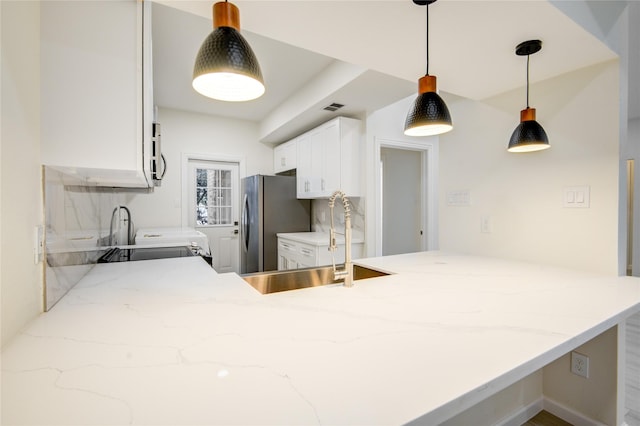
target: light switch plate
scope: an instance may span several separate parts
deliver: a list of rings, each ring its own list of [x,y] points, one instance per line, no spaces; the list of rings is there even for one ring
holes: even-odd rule
[[[34,263],[37,264],[41,262],[43,258],[44,244],[44,229],[42,225],[34,227]]]
[[[572,186],[570,187],[565,187],[563,195],[563,206],[566,208],[590,208],[590,186]]]

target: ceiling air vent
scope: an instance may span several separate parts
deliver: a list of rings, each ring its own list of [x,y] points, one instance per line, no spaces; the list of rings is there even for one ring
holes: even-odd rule
[[[331,111],[333,112],[345,106],[342,104],[337,103],[333,103],[322,109],[329,111]]]

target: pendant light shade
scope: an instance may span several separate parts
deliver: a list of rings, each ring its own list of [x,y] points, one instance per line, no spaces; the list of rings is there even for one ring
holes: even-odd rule
[[[410,136],[428,136],[440,134],[450,131],[452,128],[452,123],[449,111],[444,101],[435,91],[436,81],[436,77],[427,75],[423,77],[419,81],[420,91],[406,117],[404,134]],[[421,89],[427,84],[432,85],[433,89]]]
[[[529,107],[529,55],[538,52],[541,48],[542,44],[540,40],[530,40],[519,44],[516,48],[516,55],[521,56],[527,56],[527,105],[525,109],[521,111],[520,118],[520,123],[516,128],[511,136],[507,150],[516,153],[531,152],[543,150],[550,148],[547,135],[543,128],[536,120],[536,109]]]
[[[508,147],[508,152],[530,152],[542,150],[550,148],[547,135],[545,131],[539,123],[535,119],[535,108],[528,108],[521,111],[521,122],[514,131],[510,139]]]
[[[204,41],[197,55],[194,67],[192,87],[198,92],[207,97],[224,101],[246,101],[258,98],[265,92],[264,82],[258,61],[249,44],[239,32],[239,12],[236,6],[227,2],[218,2],[213,5],[213,20],[214,30]]]
[[[428,10],[429,4],[433,3],[437,0],[414,0],[414,3],[422,6],[426,6],[426,15],[427,19],[426,30],[426,75],[419,79],[419,93],[407,115],[405,122],[404,134],[408,136],[429,136],[441,134],[449,131],[453,128],[450,114],[445,102],[437,93],[436,77],[429,75],[429,15]]]

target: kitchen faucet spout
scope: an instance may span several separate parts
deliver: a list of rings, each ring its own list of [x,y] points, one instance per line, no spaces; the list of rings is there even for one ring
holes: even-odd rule
[[[353,266],[351,256],[351,216],[350,218],[351,205],[345,193],[339,190],[333,193],[329,199],[329,205],[331,218],[330,235],[329,249],[332,253],[334,277],[334,280],[342,279],[345,287],[353,287]],[[343,270],[337,270],[333,257],[333,253],[337,248],[333,213],[335,202],[337,197],[342,198],[345,218],[345,262]]]
[[[109,246],[112,246],[114,241],[113,236],[113,226],[114,218],[116,217],[116,213],[119,213],[119,210],[122,209],[125,211],[127,216],[125,220],[127,223],[127,245],[131,245],[132,241],[133,233],[133,224],[131,218],[131,214],[129,210],[126,206],[116,206],[113,210],[110,223],[109,238]],[[118,226],[118,232],[119,230],[119,224]]]

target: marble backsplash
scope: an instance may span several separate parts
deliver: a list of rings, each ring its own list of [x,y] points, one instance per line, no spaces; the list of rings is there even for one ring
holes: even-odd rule
[[[328,233],[330,229],[331,219],[331,214],[327,199],[316,199],[312,201],[312,231],[317,232],[324,232]],[[363,235],[364,233],[364,223],[365,218],[364,211],[364,198],[348,197],[351,204],[351,220],[353,233]],[[334,209],[334,224],[338,233],[343,233],[344,227],[344,210],[341,200],[337,198]]]
[[[114,208],[126,202],[127,194],[112,188],[103,188],[90,185],[80,178],[59,171],[54,168],[45,166],[43,171],[44,181],[45,245],[45,310],[49,310],[70,289],[96,264],[97,260],[107,249],[109,245],[110,222]],[[115,245],[120,234],[121,221],[115,220],[111,243]]]

